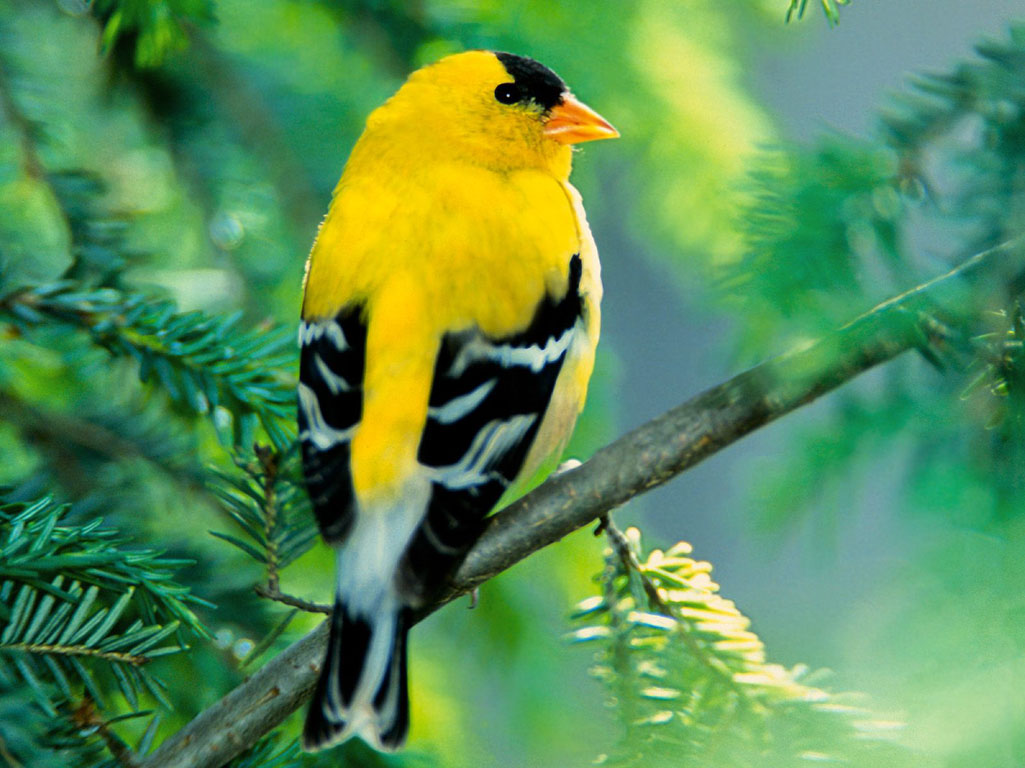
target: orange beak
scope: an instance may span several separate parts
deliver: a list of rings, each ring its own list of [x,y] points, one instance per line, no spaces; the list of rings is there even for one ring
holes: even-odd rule
[[[595,140],[617,138],[620,134],[614,127],[596,112],[578,100],[570,94],[566,92],[561,103],[552,109],[544,129],[545,135],[563,144],[573,144]]]

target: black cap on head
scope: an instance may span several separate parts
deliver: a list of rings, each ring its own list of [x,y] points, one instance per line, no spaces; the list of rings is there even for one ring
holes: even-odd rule
[[[556,73],[533,59],[505,52],[495,52],[495,54],[517,85],[526,96],[546,110],[552,109],[562,101],[562,95],[567,89],[565,84]]]

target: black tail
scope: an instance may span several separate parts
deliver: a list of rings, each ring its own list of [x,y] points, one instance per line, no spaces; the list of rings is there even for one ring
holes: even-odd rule
[[[407,681],[406,638],[409,625],[408,610],[392,600],[384,600],[373,616],[353,615],[341,601],[337,601],[332,615],[330,636],[325,659],[307,715],[302,738],[303,749],[314,751],[340,743],[357,734],[379,749],[390,751],[401,747],[406,738],[409,724]]]

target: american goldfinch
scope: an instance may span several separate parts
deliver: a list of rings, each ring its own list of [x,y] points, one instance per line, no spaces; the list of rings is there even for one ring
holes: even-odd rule
[[[389,101],[372,113],[349,158],[307,263],[300,333],[301,357],[298,418],[305,477],[322,536],[337,552],[337,591],[327,652],[305,724],[302,746],[313,751],[359,735],[380,750],[401,747],[408,731],[406,637],[413,612],[432,601],[481,531],[486,515],[562,451],[584,402],[599,333],[600,274],[596,250],[577,191],[569,184],[572,144],[619,135],[607,121],[573,97],[556,73],[528,58],[501,52],[473,51],[452,55],[415,72]]]

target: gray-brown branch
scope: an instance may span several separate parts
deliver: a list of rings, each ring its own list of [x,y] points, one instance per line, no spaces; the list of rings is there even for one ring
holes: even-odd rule
[[[641,493],[663,483],[749,433],[832,390],[861,373],[912,348],[934,353],[950,341],[947,329],[976,321],[984,307],[971,303],[982,297],[990,307],[1001,305],[1012,285],[1017,288],[1025,269],[1025,237],[978,254],[946,274],[887,301],[827,337],[759,365],[704,392],[611,443],[579,467],[553,477],[525,497],[494,516],[454,578],[452,588],[430,610],[435,609]],[[313,691],[328,630],[325,621],[168,739],[139,768],[218,768],[252,745],[302,705]]]

